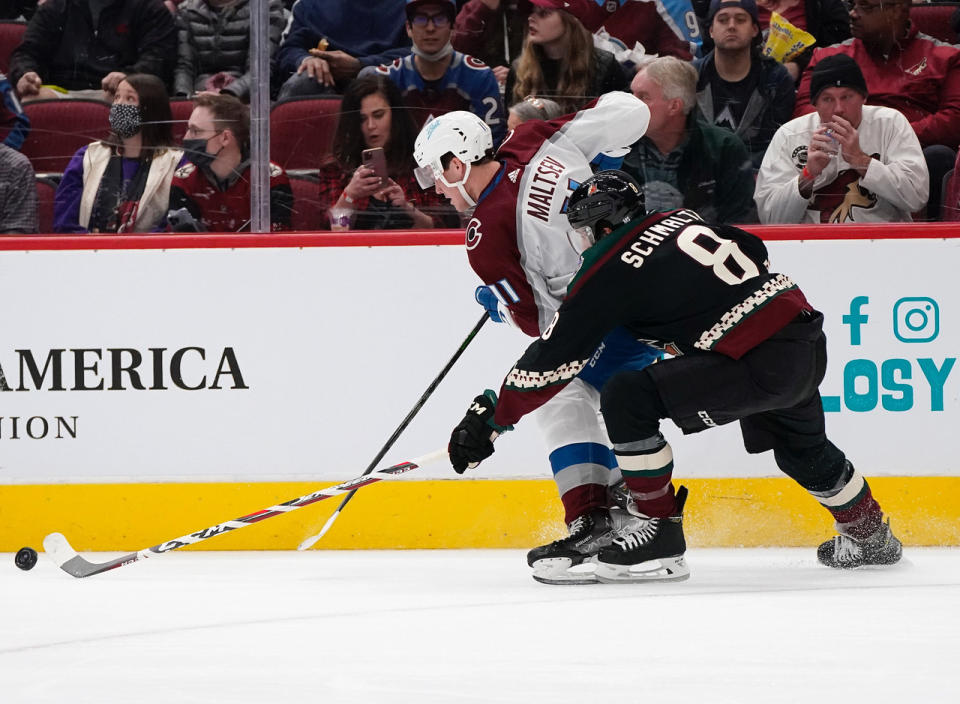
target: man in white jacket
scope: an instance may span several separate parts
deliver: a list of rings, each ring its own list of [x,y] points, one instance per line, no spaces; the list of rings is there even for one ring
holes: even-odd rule
[[[912,127],[902,114],[891,108],[865,105],[867,94],[865,79],[853,59],[845,55],[834,55],[818,63],[811,76],[811,96],[816,112],[799,117],[781,126],[774,136],[761,164],[754,195],[761,223],[802,223],[893,222],[912,221],[911,214],[924,208],[928,198],[929,176],[920,144]]]

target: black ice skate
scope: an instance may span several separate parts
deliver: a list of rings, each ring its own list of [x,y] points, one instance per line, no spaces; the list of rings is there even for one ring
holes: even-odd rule
[[[902,554],[902,544],[892,533],[887,519],[868,539],[858,541],[844,534],[839,535],[821,544],[817,551],[818,560],[824,565],[835,568],[848,569],[869,565],[890,565],[900,561]]]
[[[568,525],[570,536],[533,549],[527,555],[528,564],[533,568],[533,578],[541,583],[562,585],[591,584],[598,582],[595,575],[595,557],[601,548],[610,545],[615,538],[639,526],[639,519],[618,508],[609,509],[599,508],[574,520]]]
[[[601,583],[628,583],[662,581],[680,581],[689,578],[689,569],[685,562],[684,555],[686,547],[682,523],[682,513],[688,490],[681,486],[676,493],[677,514],[666,518],[638,517],[639,525],[632,532],[626,533],[612,541],[610,545],[601,549],[597,557],[596,577]]]

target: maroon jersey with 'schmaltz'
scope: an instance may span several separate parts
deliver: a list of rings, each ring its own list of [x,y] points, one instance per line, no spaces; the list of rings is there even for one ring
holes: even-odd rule
[[[569,243],[565,207],[569,197],[579,184],[592,174],[590,163],[598,154],[629,146],[644,134],[649,118],[649,109],[631,94],[615,92],[604,95],[579,112],[551,121],[530,121],[522,124],[509,134],[496,154],[501,166],[495,178],[480,196],[466,231],[466,246],[471,266],[480,278],[493,289],[508,308],[518,326],[528,335],[538,336],[550,321],[566,293],[566,287],[579,266],[579,254]]]

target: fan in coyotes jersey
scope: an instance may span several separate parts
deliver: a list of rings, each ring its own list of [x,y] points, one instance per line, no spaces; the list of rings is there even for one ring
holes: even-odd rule
[[[540,339],[532,343],[504,380],[498,401],[492,391],[478,396],[451,438],[450,457],[458,471],[491,455],[496,432],[501,432],[563,390],[580,373],[605,335],[618,327],[675,355],[646,368],[617,373],[603,387],[600,408],[632,501],[627,508],[637,522],[612,538],[604,516],[591,516],[553,551],[554,559],[569,568],[592,559],[595,578],[604,582],[686,579],[682,517],[686,488],[674,492],[672,449],[658,429],[661,418],[670,418],[687,434],[739,420],[746,450],[754,454],[772,449],[779,468],[811,493],[834,517],[840,535],[817,549],[820,561],[832,567],[889,564],[900,559],[901,550],[865,480],[827,438],[818,386],[826,370],[826,347],[821,314],[812,308],[801,291],[787,275],[768,271],[767,250],[759,238],[731,226],[707,225],[691,210],[644,214],[642,191],[629,174],[606,170],[585,181],[571,197],[568,213],[571,227],[587,241],[582,267],[571,282],[565,300]],[[592,540],[596,555],[585,554]]]
[[[464,110],[445,114],[428,123],[417,138],[415,153],[421,185],[433,184],[462,212],[472,212],[465,234],[470,265],[486,285],[477,290],[477,299],[488,307],[494,320],[513,323],[529,336],[539,336],[553,317],[579,264],[579,254],[569,244],[563,208],[574,189],[592,174],[589,162],[602,155],[624,149],[643,136],[650,116],[646,105],[628,93],[615,92],[602,96],[579,112],[550,121],[528,121],[510,132],[494,157],[489,127],[477,116]],[[540,414],[552,469],[569,524],[612,501],[609,488],[621,479],[599,412],[599,390],[612,371],[642,368],[660,354],[620,330],[613,330],[596,344],[590,363]],[[535,550],[527,558],[532,565],[538,558]]]

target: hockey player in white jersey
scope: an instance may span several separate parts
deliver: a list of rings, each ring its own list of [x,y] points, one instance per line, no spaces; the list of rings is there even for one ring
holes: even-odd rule
[[[529,121],[510,132],[495,154],[490,128],[474,114],[458,110],[439,117],[425,126],[416,140],[415,155],[422,187],[435,186],[460,212],[470,214],[465,241],[470,264],[485,285],[477,288],[476,299],[489,310],[492,320],[516,326],[529,336],[540,337],[553,317],[581,260],[567,237],[568,223],[563,213],[570,194],[592,173],[591,162],[610,153],[623,152],[644,134],[650,116],[646,105],[628,93],[614,92],[600,97],[581,111],[550,121]],[[528,561],[538,582],[563,584],[593,582],[596,578],[575,568],[610,542],[633,518],[616,506],[616,486],[621,479],[599,410],[599,391],[612,372],[645,367],[660,354],[617,329],[606,337],[581,375],[543,409],[539,419],[549,450],[549,461],[564,507],[570,536],[530,551]]]

